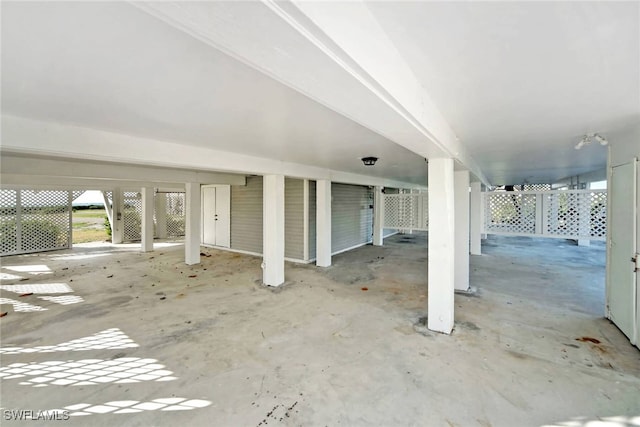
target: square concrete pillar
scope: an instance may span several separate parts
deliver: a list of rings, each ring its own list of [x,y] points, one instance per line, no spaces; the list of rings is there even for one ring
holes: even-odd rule
[[[142,203],[142,219],[141,242],[141,248],[142,252],[148,252],[153,251],[154,229],[154,188],[149,187],[145,187],[141,189]]]
[[[200,264],[201,225],[202,214],[201,209],[201,187],[199,183],[185,183],[185,203],[186,207],[185,218],[185,263],[189,265]]]
[[[331,181],[327,180],[317,180],[316,185],[316,266],[325,267],[331,266],[331,248],[332,244],[331,239]]]
[[[481,182],[474,182],[470,184],[471,188],[470,197],[470,253],[473,255],[481,255],[481,245],[482,223],[482,219],[481,186]]]
[[[155,206],[156,228],[156,234],[158,238],[163,239],[167,238],[167,195],[164,193],[157,193],[155,196]]]
[[[278,286],[284,283],[285,279],[284,271],[285,265],[284,257],[285,245],[285,180],[283,175],[265,175],[263,178],[263,284],[270,286]]]
[[[481,186],[481,195],[480,199],[481,209],[481,226],[482,230],[481,237],[482,241],[487,239],[487,235],[485,227],[486,213],[487,204],[486,206],[487,187],[486,187],[483,183]]]
[[[374,200],[373,223],[373,245],[378,246],[383,246],[384,215],[384,207],[383,205],[384,197],[381,186],[374,186]]]
[[[469,249],[470,245],[469,240],[470,234],[469,211],[470,203],[469,180],[469,171],[462,170],[454,172],[455,235],[455,290],[467,291],[469,288]]]
[[[310,187],[308,179],[304,179],[303,182],[303,258],[305,261],[309,261],[310,255],[310,220],[309,216],[310,210]]]
[[[454,164],[453,159],[438,159],[429,159],[428,172],[429,191],[428,189],[429,210],[428,260],[428,329],[447,334],[451,333],[454,323],[454,312],[455,232],[454,173]]]
[[[112,244],[119,244],[123,242],[124,238],[124,227],[123,212],[124,196],[122,188],[115,188],[112,192],[112,220],[111,224],[112,232]]]

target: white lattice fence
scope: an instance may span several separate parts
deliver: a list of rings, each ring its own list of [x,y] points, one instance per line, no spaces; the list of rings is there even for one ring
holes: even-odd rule
[[[140,192],[125,191],[123,197],[122,215],[123,221],[123,241],[137,241],[141,240],[142,210],[142,198]]]
[[[549,191],[553,188],[551,188],[551,184],[525,184],[523,190],[526,191]]]
[[[123,241],[137,241],[141,240],[142,225],[142,200],[141,193],[132,191],[124,191],[123,196],[122,216],[123,218]],[[154,197],[165,197],[165,203],[161,205],[166,207],[166,214],[162,217],[166,227],[166,237],[180,237],[185,235],[185,194],[178,192],[171,192],[163,193],[159,192]],[[154,237],[158,237],[157,230],[158,212],[154,212]]]
[[[485,218],[484,227],[484,232],[490,234],[505,234],[592,240],[605,240],[606,234],[606,216],[607,194],[606,190],[571,190],[567,191],[537,191],[484,193]]]
[[[535,194],[518,194],[511,192],[502,192],[498,193],[487,193],[485,208],[485,229],[487,233],[505,233],[534,234],[536,230],[535,224],[536,218],[536,198]]]
[[[562,237],[567,236],[585,239],[603,239],[606,235],[606,215],[607,193],[602,191],[597,192],[591,191],[584,191],[580,192],[562,192],[554,194],[545,194],[545,218],[544,233]]]
[[[0,255],[7,255],[25,253],[30,253],[67,248],[71,246],[71,203],[72,193],[68,191],[0,190]]]
[[[0,254],[5,255],[18,253],[19,243],[17,237],[17,203],[18,191],[14,190],[0,190]]]
[[[176,192],[174,193],[169,193],[163,194],[166,198],[167,226],[167,237],[179,237],[185,235],[185,194]],[[159,197],[163,196],[162,194],[158,194]]]
[[[383,195],[384,220],[383,228],[397,229],[402,230],[428,230],[428,193],[421,193],[419,194],[387,194]]]

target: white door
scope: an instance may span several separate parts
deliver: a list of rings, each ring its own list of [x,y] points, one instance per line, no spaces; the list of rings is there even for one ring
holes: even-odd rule
[[[636,340],[637,313],[636,300],[637,296],[635,266],[631,261],[636,251],[636,211],[636,160],[629,163],[612,168],[609,194],[611,198],[610,209],[610,228],[609,232],[610,246],[610,260],[607,295],[609,317],[634,344]]]
[[[230,186],[218,186],[214,188],[216,189],[215,202],[216,207],[214,219],[215,227],[215,245],[228,248],[230,245]]]
[[[226,247],[230,247],[230,186],[208,186],[202,188],[202,243],[217,246]]]

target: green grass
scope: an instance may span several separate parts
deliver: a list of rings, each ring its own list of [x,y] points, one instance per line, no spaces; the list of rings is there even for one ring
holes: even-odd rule
[[[73,211],[73,219],[72,223],[73,227],[73,243],[82,243],[111,240],[104,226],[104,220],[106,213],[104,209],[85,209],[81,210]]]
[[[86,222],[73,222],[73,228],[75,229],[80,228],[84,228],[92,225],[94,223]]]
[[[108,236],[106,230],[100,229],[89,228],[87,229],[83,229],[73,230],[73,244],[79,243],[94,242],[110,240],[110,236]]]
[[[103,209],[87,209],[85,210],[78,210],[73,212],[73,216],[76,218],[102,218],[106,215],[106,211]]]

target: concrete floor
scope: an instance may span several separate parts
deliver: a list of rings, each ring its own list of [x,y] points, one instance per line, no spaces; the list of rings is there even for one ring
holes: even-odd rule
[[[80,245],[73,250],[2,258],[2,297],[32,305],[1,305],[8,315],[0,319],[2,344],[1,399],[3,425],[16,415],[5,410],[42,410],[67,408],[72,419],[54,425],[185,426],[341,425],[526,426],[557,425],[567,426],[640,425],[640,352],[603,316],[605,251],[602,243],[580,248],[563,240],[492,237],[483,244],[484,255],[472,257],[471,282],[478,290],[474,296],[456,295],[456,328],[451,336],[430,333],[422,325],[426,311],[426,239],[424,235],[398,235],[386,240],[385,247],[368,246],[334,257],[334,266],[321,270],[312,265],[286,264],[287,285],[272,291],[261,286],[260,258],[206,248],[201,266],[183,265],[183,246],[164,244],[152,253],[140,254],[135,246]],[[49,285],[17,288],[11,285]]]

